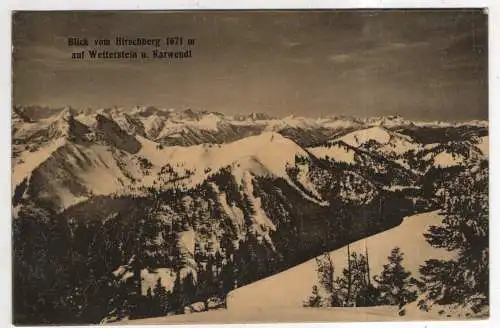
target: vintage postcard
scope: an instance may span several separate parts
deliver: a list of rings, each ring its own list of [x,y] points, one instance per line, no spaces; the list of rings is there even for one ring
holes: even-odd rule
[[[11,111],[12,141],[12,203],[13,325],[42,325],[323,322],[473,320],[489,318],[489,248],[488,13],[480,9],[445,10],[78,11],[12,12],[13,101]]]

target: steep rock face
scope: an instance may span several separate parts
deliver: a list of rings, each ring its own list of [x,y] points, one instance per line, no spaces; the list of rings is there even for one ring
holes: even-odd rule
[[[97,123],[96,128],[96,132],[98,140],[104,141],[108,143],[117,149],[125,151],[129,153],[134,154],[138,152],[140,148],[140,143],[132,136],[123,131],[117,123],[113,120],[109,119],[102,115],[97,115],[96,118]]]
[[[237,114],[233,116],[233,119],[239,121],[263,121],[267,120],[276,119],[265,113],[252,112],[254,113],[244,114]]]
[[[52,143],[59,138],[63,138],[80,141],[85,140],[85,136],[90,130],[87,126],[76,120],[70,110],[64,110],[54,116],[36,121],[30,119],[26,119],[13,121],[13,156],[15,160],[24,151],[33,152],[42,147]]]
[[[192,125],[186,125],[182,124],[179,124],[164,126],[163,129],[154,140],[166,146],[188,146],[206,143],[223,144],[221,143],[230,142],[254,135],[259,134],[263,129],[259,126],[223,124],[217,124],[217,128],[209,128]]]
[[[14,106],[13,110],[24,117],[29,119],[31,121],[37,121],[49,118],[59,114],[63,111],[68,110],[73,113],[76,111],[70,107],[53,108],[46,106],[39,106],[35,105],[33,106]]]
[[[123,112],[114,112],[111,117],[120,127],[124,131],[131,135],[140,135],[145,136],[146,134],[145,128],[143,123],[139,119],[128,114]]]

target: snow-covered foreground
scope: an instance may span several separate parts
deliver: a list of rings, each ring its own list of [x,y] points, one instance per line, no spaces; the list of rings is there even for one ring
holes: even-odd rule
[[[414,275],[418,275],[419,266],[426,260],[432,258],[443,259],[452,257],[454,254],[442,249],[437,249],[430,246],[423,235],[431,225],[439,225],[443,218],[435,211],[416,215],[405,218],[401,224],[394,228],[358,241],[350,245],[351,252],[365,253],[365,246],[368,250],[369,254],[370,275],[378,275],[383,269],[383,265],[388,262],[387,258],[394,247],[399,247],[404,254],[403,266]],[[304,300],[311,295],[312,285],[317,284],[316,259],[312,259],[304,263],[285,271],[235,290],[228,295],[227,304],[230,310],[256,309],[254,310],[273,308],[293,308],[302,307]],[[343,247],[330,253],[335,269],[335,274],[338,275],[347,265],[347,247]]]
[[[415,303],[407,305],[405,316],[399,316],[397,307],[385,306],[354,308],[303,308],[303,302],[311,293],[312,286],[317,283],[316,262],[314,258],[304,263],[283,272],[235,290],[227,296],[227,309],[181,315],[125,321],[120,324],[202,323],[285,322],[334,322],[385,321],[438,320],[467,319],[462,313],[455,311],[439,314],[440,307],[436,307],[433,311],[425,312],[418,310]],[[350,245],[351,252],[365,253],[365,246],[368,250],[371,275],[380,274],[389,254],[394,247],[400,247],[404,255],[403,266],[418,278],[418,267],[430,258],[445,259],[453,258],[455,254],[442,249],[433,248],[426,241],[423,235],[431,225],[440,225],[443,217],[437,211],[415,215],[405,218],[399,226],[356,242]],[[330,253],[337,275],[346,265],[347,247],[343,247]]]
[[[167,324],[220,323],[250,323],[317,322],[356,322],[399,321],[420,321],[453,319],[454,318],[441,317],[435,314],[420,312],[422,313],[413,312],[404,316],[398,316],[397,307],[385,306],[377,306],[379,307],[349,308],[283,308],[250,310],[250,311],[225,309],[196,313],[144,319],[124,321],[111,324],[130,325],[143,325],[152,324],[156,325]]]

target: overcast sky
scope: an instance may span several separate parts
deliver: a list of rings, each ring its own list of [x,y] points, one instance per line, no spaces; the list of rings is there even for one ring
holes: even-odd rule
[[[13,18],[14,72],[14,103],[19,104],[34,104],[56,106],[70,105],[74,108],[149,105],[165,108],[189,108],[227,113],[264,112],[277,116],[294,114],[307,116],[340,115],[368,116],[398,114],[410,119],[436,119],[445,120],[488,119],[487,74],[487,16],[478,11],[419,11],[401,12],[320,11],[296,12],[192,12],[188,13],[140,12],[17,13]],[[192,50],[193,57],[185,60],[134,60],[79,61],[71,59],[72,49],[67,46],[67,37],[87,37],[90,41],[100,37],[113,39],[118,35],[128,37],[164,37],[177,35],[198,40]],[[105,50],[117,50],[110,46]]]

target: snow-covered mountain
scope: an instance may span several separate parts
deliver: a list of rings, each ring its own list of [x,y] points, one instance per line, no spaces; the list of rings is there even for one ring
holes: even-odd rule
[[[318,158],[325,160],[330,163],[333,167],[344,168],[349,168],[358,172],[373,181],[379,183],[383,186],[387,187],[396,186],[414,186],[416,179],[418,179],[419,173],[414,171],[398,157],[394,158],[388,154],[383,153],[383,144],[378,144],[382,146],[378,149],[351,146],[341,139],[326,142],[326,143],[307,148],[307,149]]]
[[[380,151],[388,155],[393,155],[391,154],[399,155],[417,147],[417,146],[410,137],[396,132],[391,131],[381,126],[376,126],[365,129],[357,130],[347,134],[337,139],[349,145],[359,148],[368,148],[366,149],[374,148],[378,151]]]
[[[440,191],[454,174],[488,166],[488,142],[487,125],[474,122],[470,124],[424,125],[397,117],[362,119],[347,117],[327,117],[315,119],[291,116],[281,119],[259,114],[225,116],[221,113],[139,107],[132,109],[115,108],[79,111],[69,108],[44,111],[37,107],[16,107],[13,111],[12,201],[14,218],[36,218],[41,224],[56,216],[69,224],[70,235],[85,238],[87,229],[91,234],[114,233],[102,238],[122,238],[139,235],[144,236],[143,244],[130,249],[124,245],[137,239],[115,240],[120,247],[115,261],[107,263],[102,274],[111,274],[124,284],[134,277],[141,277],[141,294],[145,296],[159,282],[167,290],[171,290],[177,277],[197,279],[212,264],[220,269],[234,266],[235,284],[223,288],[232,289],[289,268],[316,256],[324,249],[333,249],[398,225],[405,216],[434,209],[440,200]]]
[[[219,113],[167,110],[150,107],[139,107],[129,110],[116,108],[77,112],[73,108],[55,109],[41,116],[41,109],[17,107],[13,110],[13,176],[12,180],[14,207],[27,200],[42,201],[56,209],[61,210],[97,195],[112,195],[147,194],[151,188],[162,191],[174,188],[184,190],[195,188],[223,170],[227,170],[242,188],[247,188],[257,178],[280,180],[306,200],[324,206],[329,206],[331,197],[350,203],[369,203],[383,190],[391,190],[411,187],[416,189],[430,168],[466,167],[488,158],[488,138],[478,121],[464,129],[463,124],[453,129],[462,131],[450,141],[443,137],[440,142],[421,143],[416,125],[397,116],[362,120],[349,117],[330,117],[315,119],[291,116],[281,120],[254,113],[247,116],[226,117]],[[401,129],[402,125],[411,126],[410,130]]]
[[[241,114],[230,116],[226,116],[220,113],[203,111],[166,109],[161,109],[150,106],[129,109],[125,108],[107,108],[95,110],[82,110],[78,111],[70,107],[51,109],[34,106],[29,107],[17,106],[13,111],[16,118],[13,122],[14,129],[25,121],[39,122],[58,115],[61,111],[70,110],[77,120],[86,125],[92,124],[95,119],[95,115],[99,114],[113,120],[127,133],[140,135],[151,140],[159,142],[166,146],[171,145],[177,145],[184,146],[205,143],[225,143],[260,133],[264,130],[278,132],[291,137],[302,146],[329,140],[341,133],[350,132],[357,129],[372,127],[381,127],[392,130],[403,129],[464,127],[487,128],[487,121],[475,121],[451,123],[435,122],[419,122],[406,120],[399,116],[390,116],[361,119],[345,116],[334,116],[318,118],[299,117],[292,115],[282,118],[275,118],[262,113]],[[22,116],[22,121],[17,120]]]
[[[418,135],[409,136],[419,129],[413,123],[410,130],[400,129],[407,121],[398,116],[360,120],[350,117],[329,117],[317,119],[290,116],[283,119],[276,119],[254,113],[247,116],[226,117],[219,113],[167,110],[141,106],[131,110],[115,108],[78,112],[71,108],[49,111],[52,115],[41,115],[39,109],[16,107],[13,111],[13,176],[12,180],[14,207],[28,199],[45,202],[60,210],[98,195],[146,194],[150,188],[158,190],[195,188],[220,171],[228,169],[238,182],[246,179],[247,183],[257,177],[282,180],[305,199],[327,207],[333,194],[348,202],[368,203],[382,190],[392,190],[396,188],[419,187],[417,181],[422,180],[429,168],[444,169],[456,166],[469,166],[488,157],[488,137],[476,122],[466,128],[462,125],[456,127],[462,137],[425,144]]]

